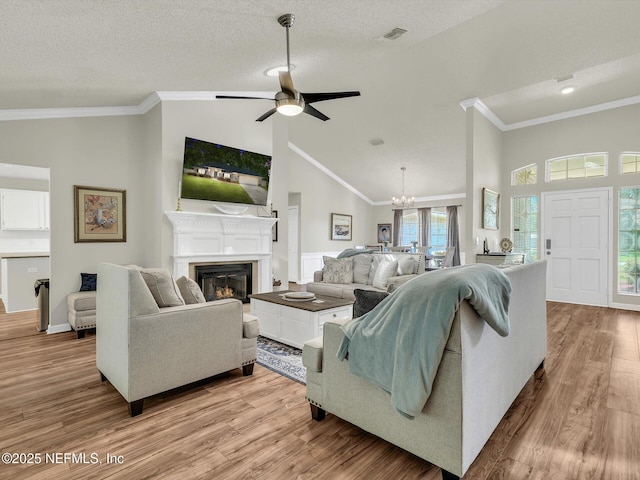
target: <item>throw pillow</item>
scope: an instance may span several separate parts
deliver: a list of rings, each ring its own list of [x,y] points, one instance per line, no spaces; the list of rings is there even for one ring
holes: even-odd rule
[[[359,317],[370,311],[385,298],[389,295],[388,293],[358,289],[353,290],[355,301],[353,307],[353,318]]]
[[[206,303],[206,300],[203,294],[199,285],[192,279],[185,276],[181,276],[176,282],[180,292],[186,304]]]
[[[365,284],[369,283],[368,280],[369,274],[373,260],[372,255],[366,254],[361,254],[353,257],[353,282],[356,283]]]
[[[374,277],[372,285],[377,288],[382,289],[387,289],[387,283],[389,278],[396,275],[398,268],[398,261],[396,260],[391,261],[387,259],[383,259],[380,263]]]
[[[184,301],[175,282],[168,270],[160,268],[146,268],[141,270],[141,274],[153,296],[159,308],[161,308],[184,305]]]
[[[418,261],[416,257],[412,255],[399,255],[397,259],[398,261],[398,275],[407,275],[416,273],[418,265]]]
[[[324,267],[323,272],[323,283],[336,283],[345,284],[353,282],[353,261],[351,257],[340,259],[336,259],[331,257],[323,256]]]
[[[367,284],[371,285],[373,284],[373,280],[374,278],[381,261],[386,256],[382,255],[376,254],[372,256],[372,262],[369,273],[368,277]]]
[[[85,273],[81,273],[81,284],[80,291],[96,291],[97,285],[97,274]]]

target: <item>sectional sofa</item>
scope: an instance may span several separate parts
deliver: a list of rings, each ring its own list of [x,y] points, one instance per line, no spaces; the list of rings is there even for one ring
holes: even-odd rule
[[[348,359],[341,361],[336,356],[344,337],[342,326],[349,320],[343,319],[330,320],[324,324],[323,336],[306,342],[303,348],[303,363],[307,369],[306,397],[311,406],[312,418],[322,420],[327,411],[442,468],[444,479],[458,478],[465,474],[523,387],[537,369],[542,367],[546,352],[546,261],[500,269],[509,277],[512,289],[508,313],[510,331],[507,337],[500,336],[481,318],[465,299],[457,309],[431,393],[423,410],[411,420],[395,411],[389,394],[377,385],[350,373]]]

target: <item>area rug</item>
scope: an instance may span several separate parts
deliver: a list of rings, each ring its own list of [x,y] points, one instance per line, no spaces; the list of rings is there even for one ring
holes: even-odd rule
[[[301,350],[261,336],[259,336],[257,342],[257,363],[277,373],[302,384],[306,384],[306,369],[302,364],[302,354]]]

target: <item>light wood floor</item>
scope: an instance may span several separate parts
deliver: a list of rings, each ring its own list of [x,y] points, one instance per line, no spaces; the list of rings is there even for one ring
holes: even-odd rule
[[[298,479],[439,479],[439,469],[329,414],[323,422],[311,421],[304,387],[257,365],[253,377],[243,377],[239,370],[192,388],[174,391],[146,401],[142,416],[129,418],[126,404],[110,384],[101,382],[95,366],[95,334],[78,341],[72,332],[53,335],[35,332],[36,313],[7,314],[0,311],[0,451],[41,455],[41,465],[0,465],[0,478],[85,479],[116,478],[245,479],[275,480]],[[617,310],[552,303],[548,307],[549,339],[545,373],[527,384],[464,479],[509,479],[560,480],[577,479],[630,480],[640,478],[640,314]],[[102,464],[77,464],[69,458],[53,457],[57,463],[46,463],[45,454],[84,454],[90,463],[94,453]],[[120,456],[120,463],[107,464],[107,455]]]

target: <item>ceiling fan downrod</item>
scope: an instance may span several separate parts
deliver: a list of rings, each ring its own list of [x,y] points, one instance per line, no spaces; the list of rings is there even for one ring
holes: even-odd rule
[[[287,71],[289,72],[291,71],[290,66],[290,55],[289,32],[289,28],[293,26],[295,18],[294,14],[288,13],[289,14],[284,14],[279,17],[278,21],[281,26],[285,27],[286,31],[286,40],[287,62]]]

